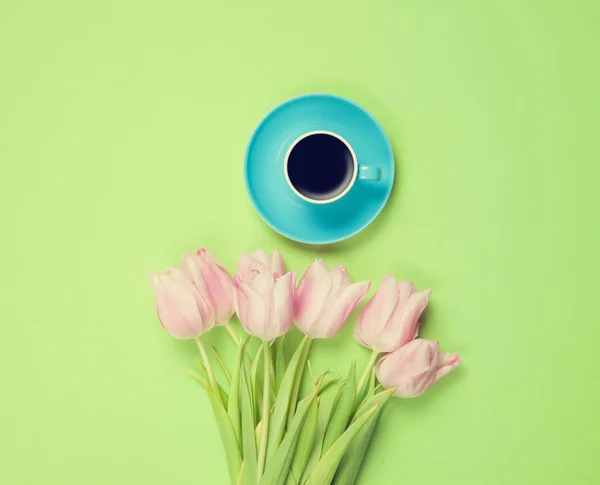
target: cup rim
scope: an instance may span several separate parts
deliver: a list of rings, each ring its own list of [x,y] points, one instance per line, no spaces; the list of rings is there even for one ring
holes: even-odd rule
[[[355,183],[358,175],[358,162],[354,150],[348,141],[340,135],[334,132],[326,130],[315,130],[303,134],[294,140],[287,151],[284,160],[284,175],[288,185],[295,195],[308,202],[315,204],[326,204],[334,202],[342,198],[348,193]],[[352,178],[345,189],[339,194],[332,198],[323,200],[313,199],[302,194],[293,186],[288,174],[288,162],[290,154],[299,142],[308,137],[317,134],[324,134],[332,136],[338,139],[344,143],[351,154],[353,161],[353,173]]]

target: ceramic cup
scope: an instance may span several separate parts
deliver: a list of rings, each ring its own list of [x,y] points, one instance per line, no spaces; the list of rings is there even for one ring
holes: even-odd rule
[[[285,178],[289,186],[296,195],[305,201],[317,204],[328,204],[343,198],[359,180],[374,182],[381,181],[381,168],[368,166],[359,163],[355,152],[350,144],[341,136],[335,132],[321,130],[308,132],[300,136],[292,143],[285,156],[284,163]]]

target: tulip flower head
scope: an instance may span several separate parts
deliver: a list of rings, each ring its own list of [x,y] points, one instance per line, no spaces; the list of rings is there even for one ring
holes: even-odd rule
[[[416,339],[397,350],[387,355],[376,364],[376,377],[385,389],[396,388],[394,395],[404,398],[412,398],[421,395],[436,382],[446,375],[460,363],[460,355],[440,352],[439,343],[435,341],[424,339]]]
[[[322,260],[316,259],[309,267],[300,282],[296,291],[295,300],[295,316],[296,324],[301,331],[312,338],[327,338],[336,334],[369,290],[370,282],[364,280],[353,284],[344,266],[337,266],[330,270]]]
[[[419,318],[427,305],[431,291],[427,290],[417,292],[412,282],[408,281],[398,281],[392,276],[388,274],[383,280],[373,298],[366,304],[359,317],[355,330],[355,339],[362,345],[383,353],[391,352],[410,342],[418,336]]]
[[[214,321],[214,316],[212,308],[196,287],[184,274],[181,270],[174,268],[168,268],[164,274],[149,274],[150,282],[154,293],[157,312],[160,321],[165,330],[175,337],[181,339],[197,338],[212,328]]]

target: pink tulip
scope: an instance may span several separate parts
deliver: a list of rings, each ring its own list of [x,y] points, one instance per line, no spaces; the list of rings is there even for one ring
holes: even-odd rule
[[[407,281],[398,281],[392,276],[388,274],[383,280],[375,295],[365,306],[359,317],[355,330],[355,338],[362,345],[380,352],[391,352],[403,346],[418,336],[419,317],[427,306],[431,290],[416,292],[413,282]]]
[[[376,377],[384,388],[397,388],[394,394],[399,397],[408,398],[416,397],[422,394],[437,381],[446,375],[460,363],[460,354],[451,354],[440,352],[439,343],[435,341],[423,339],[416,339],[381,359],[376,366]]]
[[[247,282],[250,281],[257,272],[269,272],[274,273],[280,276],[285,274],[285,267],[283,258],[280,252],[276,249],[270,257],[262,250],[258,249],[248,255],[244,254],[241,255],[238,262],[238,274],[242,280]]]
[[[151,273],[149,277],[155,298],[157,313],[162,326],[173,336],[180,339],[186,339],[197,338],[212,328],[214,321],[214,316],[211,307],[192,282],[188,280],[181,270],[174,268],[168,268],[165,273],[159,275]]]
[[[234,311],[233,299],[234,295],[234,285],[232,276],[228,273],[226,269],[219,264],[211,253],[202,247],[196,254],[186,253],[182,256],[181,261],[183,271],[187,278],[195,284],[201,294],[211,307],[214,313],[216,323],[227,323],[232,316]]]
[[[246,281],[238,274],[235,278],[235,288],[239,319],[244,329],[250,334],[263,340],[271,340],[286,333],[292,325],[294,314],[294,302],[295,272],[290,272],[280,276],[270,271],[263,271],[256,273],[250,281]]]
[[[336,266],[330,271],[322,260],[316,259],[309,267],[300,282],[296,291],[295,302],[295,316],[296,324],[301,331],[312,338],[326,338],[335,335],[340,329],[368,291],[371,283],[365,280],[353,284],[344,266]]]

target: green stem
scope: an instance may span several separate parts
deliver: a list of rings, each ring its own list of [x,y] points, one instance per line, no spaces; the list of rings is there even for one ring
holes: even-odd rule
[[[264,356],[263,354],[264,368],[263,381],[262,418],[261,432],[259,445],[258,466],[257,480],[260,481],[264,471],[266,454],[268,437],[269,413],[270,401],[269,397],[270,387],[270,365],[271,363],[269,342],[264,340],[263,345]]]
[[[242,345],[242,341],[229,322],[228,322],[223,325],[231,337],[232,339],[238,347]]]
[[[210,385],[214,392],[216,397],[221,401],[219,387],[213,372],[208,355],[200,337],[199,336],[196,340],[197,345],[203,361],[207,374]]]
[[[357,396],[362,396],[363,390],[364,385],[366,384],[368,379],[375,364],[379,355],[379,351],[373,350],[364,372],[363,373],[359,381],[357,388],[358,392],[357,391]]]
[[[288,426],[290,426],[294,416],[303,374],[304,368],[306,364],[312,340],[307,334],[305,337],[306,341],[303,354],[302,354],[298,363],[297,371],[297,375],[293,387],[288,410],[288,421],[287,419]]]

